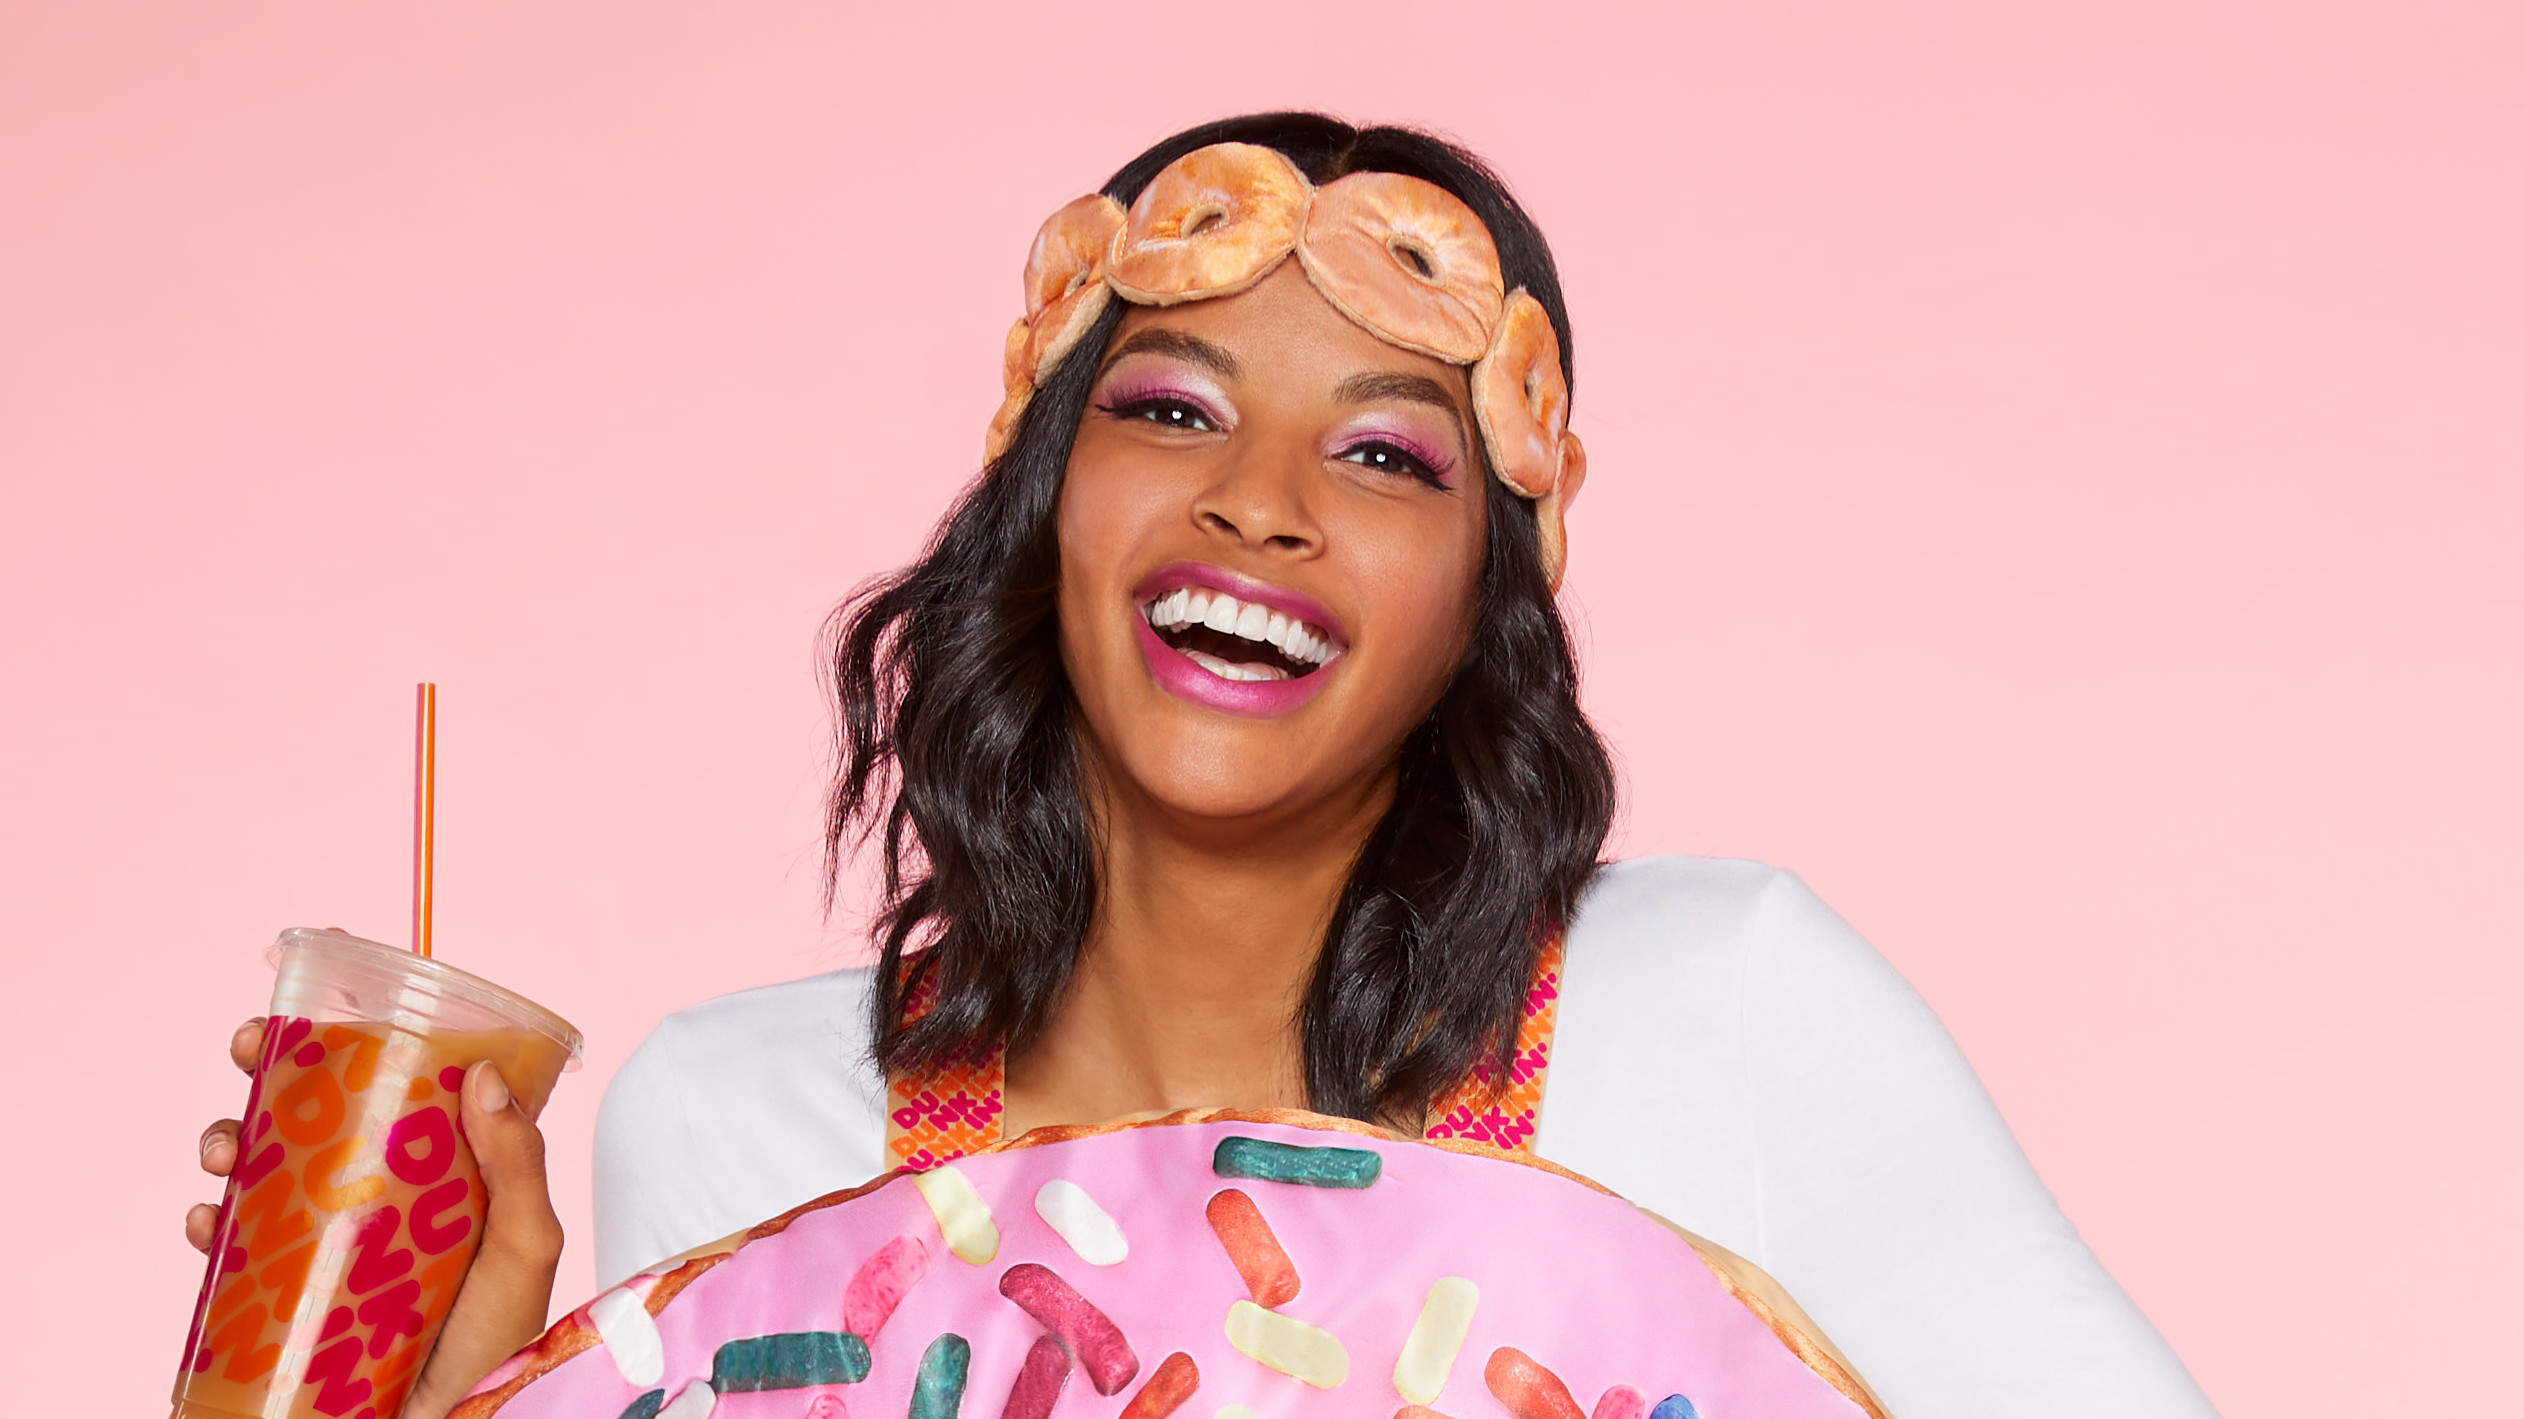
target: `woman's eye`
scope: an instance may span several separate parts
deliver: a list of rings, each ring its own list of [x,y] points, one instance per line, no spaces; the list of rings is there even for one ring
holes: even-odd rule
[[[1107,414],[1120,419],[1145,421],[1168,428],[1202,432],[1215,431],[1215,426],[1200,408],[1184,400],[1167,397],[1153,397],[1119,402],[1105,407]]]
[[[1379,441],[1372,441],[1355,446],[1339,455],[1342,460],[1356,463],[1372,470],[1416,478],[1437,487],[1445,487],[1443,477],[1419,457],[1396,445]]]

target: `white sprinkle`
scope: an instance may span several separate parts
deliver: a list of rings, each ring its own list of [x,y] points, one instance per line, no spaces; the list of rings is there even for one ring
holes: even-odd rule
[[[1099,1267],[1116,1265],[1126,1259],[1128,1252],[1127,1239],[1116,1221],[1080,1186],[1063,1178],[1046,1182],[1037,1192],[1034,1207],[1046,1223],[1086,1262]]]
[[[1000,1238],[989,1208],[967,1178],[951,1165],[944,1165],[913,1176],[913,1182],[927,1203],[952,1253],[969,1264],[986,1265],[996,1256]]]
[[[1395,1364],[1393,1379],[1396,1390],[1408,1403],[1425,1406],[1434,1404],[1442,1392],[1466,1336],[1478,1302],[1478,1288],[1466,1278],[1443,1277],[1432,1284]]]
[[[628,1289],[618,1288],[607,1292],[589,1306],[589,1314],[607,1352],[624,1381],[642,1390],[656,1385],[662,1376],[665,1358],[661,1336],[641,1297]]]
[[[695,1381],[688,1385],[658,1413],[657,1419],[707,1419],[715,1407],[715,1393],[705,1381]]]

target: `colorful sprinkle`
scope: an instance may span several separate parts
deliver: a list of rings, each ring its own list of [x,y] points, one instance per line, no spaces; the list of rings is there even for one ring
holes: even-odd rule
[[[696,1380],[678,1393],[672,1402],[659,1412],[658,1419],[707,1419],[715,1407],[717,1396],[713,1386]]]
[[[1255,1303],[1273,1309],[1297,1297],[1301,1282],[1295,1267],[1253,1201],[1242,1190],[1228,1189],[1213,1195],[1206,1207],[1207,1219]]]
[[[1246,1406],[1230,1403],[1217,1410],[1213,1419],[1260,1419],[1255,1411]]]
[[[1199,1387],[1200,1379],[1196,1364],[1188,1354],[1179,1351],[1168,1355],[1123,1411],[1121,1419],[1165,1419],[1186,1402]]]
[[[819,1331],[770,1335],[726,1342],[715,1353],[710,1387],[717,1393],[757,1392],[861,1381],[867,1375],[871,1360],[864,1338],[846,1331]]]
[[[1604,1391],[1592,1413],[1591,1419],[1647,1419],[1648,1412],[1644,1396],[1636,1389],[1626,1385],[1616,1385]]]
[[[641,1296],[629,1289],[617,1288],[607,1292],[588,1306],[588,1313],[604,1347],[624,1381],[636,1387],[656,1386],[662,1377],[665,1359],[662,1338]]]
[[[928,1249],[918,1237],[906,1234],[889,1241],[860,1266],[845,1289],[843,1304],[844,1329],[872,1341],[906,1294],[926,1275],[930,1264]]]
[[[1340,1341],[1325,1331],[1242,1299],[1231,1304],[1225,1323],[1225,1337],[1240,1352],[1266,1366],[1321,1389],[1335,1388],[1347,1378],[1348,1356]]]
[[[995,1256],[1001,1238],[988,1207],[965,1175],[950,1164],[913,1175],[913,1182],[928,1205],[951,1251],[960,1259],[975,1265],[987,1265]]]
[[[1394,1419],[1452,1419],[1436,1410],[1419,1404],[1406,1404],[1395,1412]]]
[[[666,1399],[664,1389],[654,1389],[641,1395],[622,1411],[618,1419],[656,1419]]]
[[[1138,1372],[1138,1360],[1118,1326],[1052,1270],[1030,1261],[1012,1267],[1000,1278],[999,1291],[1059,1338],[1084,1368],[1098,1393],[1108,1397],[1121,1391]]]
[[[1221,1138],[1213,1154],[1213,1170],[1219,1176],[1330,1188],[1359,1189],[1373,1185],[1381,1172],[1381,1156],[1373,1151],[1334,1147],[1306,1147],[1243,1136]]]
[[[1700,1419],[1691,1401],[1684,1395],[1678,1393],[1669,1396],[1657,1404],[1651,1414],[1651,1419]]]
[[[1126,1260],[1128,1252],[1127,1239],[1116,1221],[1079,1185],[1061,1178],[1044,1183],[1035,1196],[1035,1209],[1045,1222],[1084,1260],[1095,1266],[1112,1266]]]
[[[971,1346],[963,1337],[949,1333],[938,1336],[923,1352],[915,1378],[908,1413],[910,1419],[957,1419],[969,1371]]]
[[[1559,1377],[1530,1357],[1511,1347],[1501,1347],[1492,1354],[1485,1369],[1485,1380],[1491,1392],[1515,1419],[1587,1419]]]
[[[1069,1352],[1055,1335],[1046,1334],[1036,1338],[1029,1350],[1012,1385],[1002,1413],[1002,1419],[1047,1419],[1072,1368]]]
[[[1397,1392],[1413,1406],[1430,1405],[1441,1395],[1477,1308],[1479,1293],[1475,1284],[1465,1278],[1443,1277],[1432,1283],[1396,1362],[1392,1379]]]

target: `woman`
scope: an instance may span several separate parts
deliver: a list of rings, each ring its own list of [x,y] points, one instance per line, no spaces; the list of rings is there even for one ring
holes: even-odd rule
[[[666,1019],[608,1089],[597,1140],[598,1271],[607,1280],[899,1163],[923,1165],[1034,1127],[1200,1105],[1293,1106],[1534,1149],[1710,1236],[1779,1276],[1899,1413],[2206,1414],[2186,1374],[2061,1218],[1935,1018],[1884,962],[1788,874],[1749,863],[1664,859],[1597,868],[1613,804],[1608,759],[1577,704],[1575,667],[1552,597],[1585,455],[1564,427],[1571,338],[1548,247],[1500,182],[1470,156],[1424,134],[1287,113],[1216,122],[1166,140],[1044,228],[987,467],[917,562],[846,607],[835,642],[843,757],[828,828],[831,866],[856,842],[882,852],[889,895],[878,964],[726,997]],[[558,1248],[533,1131],[484,1077],[467,1104],[493,1197],[485,1249],[409,1412],[432,1415],[539,1324]],[[1312,192],[1301,239],[1271,235],[1274,201]],[[233,1144],[215,1129],[204,1161],[223,1173]]]

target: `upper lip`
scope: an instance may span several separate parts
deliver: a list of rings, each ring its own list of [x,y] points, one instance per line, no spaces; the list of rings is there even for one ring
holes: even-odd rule
[[[1258,604],[1308,624],[1328,637],[1336,649],[1347,650],[1346,631],[1325,605],[1305,595],[1251,579],[1208,563],[1178,561],[1161,567],[1142,581],[1134,592],[1133,605],[1143,607],[1156,598],[1183,587],[1200,587],[1227,594],[1242,602]]]

